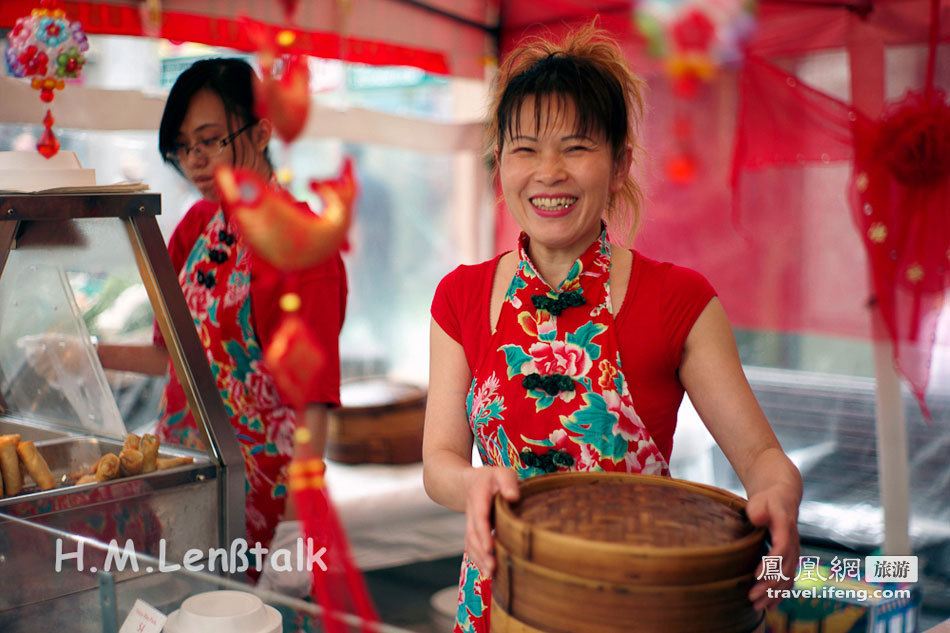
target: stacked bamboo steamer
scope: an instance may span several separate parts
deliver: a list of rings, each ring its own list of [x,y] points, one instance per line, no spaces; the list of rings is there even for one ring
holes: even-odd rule
[[[403,464],[421,461],[426,397],[426,391],[420,387],[384,378],[362,378],[342,383],[341,388],[341,407],[330,411],[329,418],[327,457],[334,461],[354,464],[363,463]]]
[[[582,472],[539,476],[521,482],[521,499],[513,505],[496,496],[495,511],[497,564],[492,590],[491,633],[696,633],[748,633],[758,628],[762,618],[747,597],[764,550],[765,529],[752,526],[744,516],[745,500],[726,491],[694,483],[660,477],[620,473]]]

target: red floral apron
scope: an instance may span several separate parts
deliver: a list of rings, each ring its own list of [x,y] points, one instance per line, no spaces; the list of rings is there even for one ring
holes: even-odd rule
[[[536,272],[527,254],[528,238],[523,232],[519,241],[520,263],[507,291],[487,353],[475,371],[466,406],[470,424],[482,460],[486,465],[511,467],[522,478],[558,471],[616,471],[668,475],[668,465],[635,410],[621,367],[610,301],[610,247],[605,230],[576,262],[556,292]],[[466,555],[463,560],[455,632],[488,633],[491,578],[482,576]]]
[[[253,325],[250,290],[250,252],[239,236],[235,223],[218,210],[197,240],[179,275],[179,281],[244,457],[246,481],[246,525],[248,542],[269,545],[276,525],[284,513],[288,465],[292,457],[292,438],[295,425],[295,411],[281,403],[273,378],[264,366],[261,347]],[[187,404],[183,389],[173,367],[162,399],[157,434],[163,441],[203,449],[201,437]]]

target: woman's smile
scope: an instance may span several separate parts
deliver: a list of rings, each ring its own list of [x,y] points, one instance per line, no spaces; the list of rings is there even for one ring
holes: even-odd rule
[[[562,195],[541,195],[528,198],[537,214],[545,217],[554,218],[563,216],[569,214],[578,200],[576,196]]]

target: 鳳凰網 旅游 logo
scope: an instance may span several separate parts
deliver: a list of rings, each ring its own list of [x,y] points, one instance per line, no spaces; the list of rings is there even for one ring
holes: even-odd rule
[[[886,583],[916,583],[918,579],[918,562],[916,556],[895,556],[833,557],[827,563],[823,563],[819,556],[799,556],[794,572],[786,571],[783,556],[764,556],[757,576],[757,580],[765,580],[776,584],[792,582],[792,587],[783,589],[767,587],[768,598],[815,599],[831,599],[863,601],[910,597],[912,590],[904,588],[887,588]]]

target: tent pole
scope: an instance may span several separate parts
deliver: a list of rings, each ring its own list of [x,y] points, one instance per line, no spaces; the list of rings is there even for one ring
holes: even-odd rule
[[[884,514],[884,542],[882,547],[884,555],[910,555],[909,520],[909,473],[907,451],[907,435],[900,381],[895,368],[894,351],[876,301],[872,301],[872,322],[873,352],[876,386],[876,402],[877,456],[880,496]],[[856,15],[850,15],[848,50],[851,75],[851,94],[853,108],[874,119],[882,115],[885,99],[885,60],[883,43],[865,21]]]

